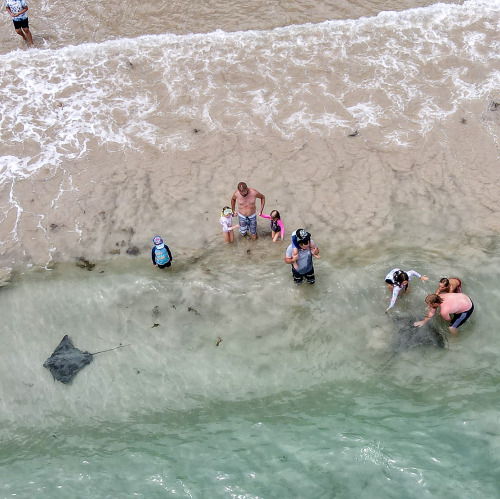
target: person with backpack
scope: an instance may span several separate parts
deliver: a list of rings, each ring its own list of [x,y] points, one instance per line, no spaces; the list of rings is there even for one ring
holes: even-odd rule
[[[161,269],[171,266],[172,260],[172,256],[170,250],[167,245],[165,245],[161,237],[156,235],[153,239],[154,246],[152,249],[152,261],[154,265]]]

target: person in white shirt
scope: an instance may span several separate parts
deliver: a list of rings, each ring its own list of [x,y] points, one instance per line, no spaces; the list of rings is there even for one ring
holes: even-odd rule
[[[28,9],[28,5],[26,0],[5,0],[6,9],[12,18],[15,30],[30,46],[34,46],[33,42],[32,35],[29,28],[28,15],[27,13]]]
[[[420,274],[414,270],[404,271],[398,268],[394,268],[389,272],[385,278],[385,282],[387,286],[392,292],[391,301],[389,306],[386,310],[386,312],[393,308],[396,302],[399,293],[403,290],[406,292],[408,288],[408,284],[412,277],[415,276],[419,278],[423,282],[428,280],[428,277]]]
[[[232,225],[233,209],[225,205],[221,212],[221,216],[219,221],[223,228],[224,237],[226,244],[234,242],[234,233],[233,229],[238,228],[240,225]]]

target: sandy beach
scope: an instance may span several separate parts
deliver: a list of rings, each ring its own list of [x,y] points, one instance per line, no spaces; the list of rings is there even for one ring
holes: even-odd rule
[[[288,141],[272,130],[267,134],[224,133],[210,129],[197,120],[177,125],[176,131],[190,144],[189,150],[160,152],[153,146],[144,146],[142,152],[109,150],[107,143],[88,150],[84,158],[52,168],[42,168],[29,177],[6,182],[2,185],[1,204],[9,207],[0,226],[0,237],[3,242],[3,266],[14,268],[29,264],[44,266],[81,257],[91,260],[104,260],[132,252],[132,258],[149,258],[152,235],[161,233],[174,252],[189,256],[206,245],[215,246],[222,242],[217,220],[220,208],[228,203],[237,183],[242,180],[266,194],[266,209],[279,209],[289,230],[306,225],[319,239],[329,240],[328,249],[334,257],[336,249],[357,245],[379,245],[388,240],[402,244],[410,237],[424,242],[430,249],[459,244],[465,240],[470,244],[498,234],[500,220],[498,208],[498,147],[496,141],[500,113],[487,102],[480,102],[452,114],[439,128],[404,148],[384,143],[384,132],[398,124],[386,122],[382,134],[379,127],[367,127],[351,138],[344,130],[324,130],[323,134],[302,132]],[[267,223],[260,222],[262,236],[269,233]],[[26,152],[24,143],[14,153]]]

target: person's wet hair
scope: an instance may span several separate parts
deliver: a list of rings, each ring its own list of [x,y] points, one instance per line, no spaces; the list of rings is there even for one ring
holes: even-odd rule
[[[394,274],[394,281],[398,286],[402,286],[402,283],[409,280],[408,274],[406,272],[402,271],[399,271]]]
[[[426,296],[425,302],[429,305],[432,305],[439,304],[443,303],[443,300],[439,295],[433,294]]]
[[[237,187],[238,191],[244,190],[248,188],[246,183],[244,182],[240,182]]]
[[[271,218],[279,220],[280,219],[280,215],[278,211],[276,210],[272,210],[270,214]]]
[[[444,284],[446,289],[447,287],[449,290],[450,284],[449,279],[447,278],[441,278],[439,282],[440,284]]]

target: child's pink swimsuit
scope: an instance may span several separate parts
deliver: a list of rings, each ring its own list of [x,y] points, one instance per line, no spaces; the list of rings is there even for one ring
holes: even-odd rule
[[[260,216],[264,218],[272,220],[271,221],[271,229],[273,232],[277,232],[281,231],[281,237],[283,241],[284,239],[284,226],[281,220],[281,219],[276,220],[276,221],[272,219],[270,215],[266,215],[262,214]]]

